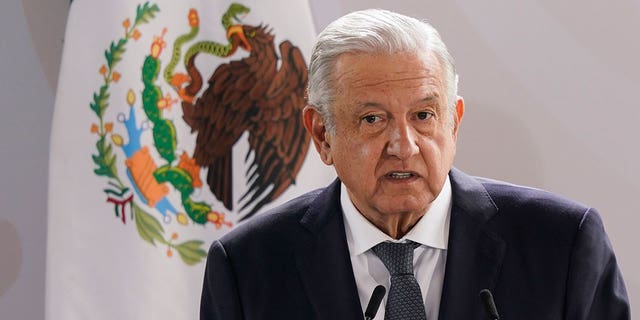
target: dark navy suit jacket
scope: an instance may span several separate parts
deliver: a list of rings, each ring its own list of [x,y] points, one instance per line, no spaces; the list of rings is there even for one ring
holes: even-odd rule
[[[501,317],[508,320],[545,319],[630,319],[630,313],[625,287],[612,250],[598,213],[593,209],[543,191],[469,176],[454,168],[450,173],[453,197],[448,250],[439,319],[487,319],[478,292],[486,288],[492,291]],[[245,223],[212,244],[207,260],[201,304],[200,319],[239,319],[364,319],[351,266],[340,205],[340,188],[337,180],[327,188],[309,193]]]

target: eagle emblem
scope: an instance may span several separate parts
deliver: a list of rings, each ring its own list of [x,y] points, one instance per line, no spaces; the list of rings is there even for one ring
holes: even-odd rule
[[[307,81],[307,70],[305,62],[299,49],[286,40],[279,44],[279,53],[275,46],[274,37],[265,26],[234,25],[229,27],[229,36],[233,52],[238,46],[250,53],[248,57],[219,65],[208,81],[208,86],[194,103],[190,97],[201,90],[202,76],[195,64],[196,54],[187,59],[188,83],[185,91],[187,98],[182,101],[183,118],[197,135],[194,157],[197,164],[208,169],[207,180],[210,189],[228,210],[233,209],[232,185],[232,148],[244,132],[248,132],[249,150],[245,159],[251,161],[247,175],[250,187],[241,197],[245,202],[240,210],[250,209],[243,219],[252,216],[263,206],[278,197],[294,182],[308,150],[310,139],[301,122],[301,112],[305,104],[304,92]]]
[[[207,254],[200,239],[181,240],[180,230],[191,225],[213,224],[216,229],[233,227],[224,214],[239,205],[238,220],[248,219],[278,197],[293,184],[307,155],[310,139],[300,122],[308,70],[300,49],[287,40],[276,44],[273,32],[268,26],[243,24],[242,20],[251,10],[240,3],[232,3],[222,15],[221,23],[226,35],[226,41],[211,41],[198,38],[201,22],[196,8],[189,10],[186,21],[187,31],[177,36],[171,45],[167,40],[167,27],[154,35],[142,60],[141,77],[129,76],[130,70],[122,72],[118,67],[130,45],[144,38],[141,27],[152,20],[160,11],[159,5],[146,3],[137,6],[135,18],[123,20],[124,36],[109,45],[104,54],[106,62],[98,69],[103,81],[89,105],[98,120],[91,125],[91,133],[97,135],[93,155],[94,173],[108,181],[103,189],[107,203],[113,206],[116,216],[123,224],[133,221],[140,238],[153,245],[165,245],[168,258],[177,251],[182,261],[190,265],[198,264]],[[232,167],[239,162],[233,158],[233,148],[243,137],[249,148],[244,158],[247,170],[244,177],[234,177]],[[137,95],[133,88],[125,88],[124,103],[112,97],[112,87],[125,79],[141,79],[142,90]],[[178,128],[188,128],[195,143],[190,147],[180,143]],[[214,71],[199,62],[205,55],[227,61],[217,64]],[[233,196],[233,181],[243,181],[246,187],[241,196]],[[125,110],[110,110],[112,104]],[[163,68],[163,56],[167,63]],[[203,72],[208,78],[205,84]],[[182,111],[176,118],[176,110]]]

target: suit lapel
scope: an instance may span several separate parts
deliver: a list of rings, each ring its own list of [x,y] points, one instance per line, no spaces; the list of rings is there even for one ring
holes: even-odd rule
[[[340,190],[340,184],[337,180],[318,195],[300,222],[303,227],[309,232],[300,240],[296,255],[296,262],[300,277],[312,306],[319,319],[358,319],[363,317],[348,250],[341,208],[339,204]]]
[[[478,181],[454,168],[449,172],[452,183],[453,203],[444,282],[439,315],[439,319],[484,319],[485,312],[478,295],[480,290],[487,288],[493,290],[496,284],[506,246],[502,239],[488,228],[488,221],[497,213],[498,209],[485,189]]]

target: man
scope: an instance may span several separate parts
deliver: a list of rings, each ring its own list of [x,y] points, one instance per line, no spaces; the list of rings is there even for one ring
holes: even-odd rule
[[[308,104],[302,118],[324,163],[335,167],[339,179],[325,189],[310,192],[242,225],[212,244],[207,262],[201,305],[201,319],[361,319],[373,290],[379,283],[388,289],[375,319],[486,319],[485,307],[477,293],[486,288],[493,293],[499,314],[506,319],[630,319],[624,284],[598,214],[595,210],[540,190],[469,176],[452,167],[459,125],[464,113],[464,102],[457,94],[457,77],[452,59],[435,29],[418,20],[383,10],[368,10],[348,14],[328,26],[319,36],[311,58],[309,70]],[[408,266],[409,271],[397,271],[398,265]],[[398,257],[403,263],[388,258]]]

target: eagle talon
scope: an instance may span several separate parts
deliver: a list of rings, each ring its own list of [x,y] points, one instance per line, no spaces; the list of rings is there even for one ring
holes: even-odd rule
[[[187,84],[191,83],[192,79],[189,75],[182,73],[175,73],[171,79],[170,85],[175,88],[180,99],[189,103],[193,103],[194,96],[188,94],[183,86],[185,83]]]

